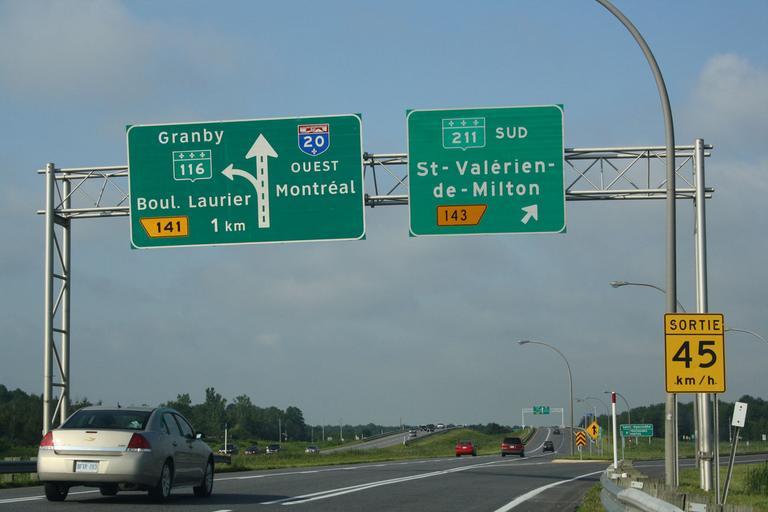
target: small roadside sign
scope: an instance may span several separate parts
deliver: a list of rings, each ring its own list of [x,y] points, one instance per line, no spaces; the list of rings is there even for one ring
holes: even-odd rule
[[[586,434],[582,431],[577,431],[575,434],[575,439],[576,445],[580,447],[584,447],[587,446],[587,441]]]
[[[621,437],[653,437],[653,424],[622,424],[620,425]]]
[[[600,434],[600,428],[597,422],[593,421],[586,429],[587,434],[595,441],[599,438]]]
[[[670,313],[665,315],[665,357],[666,391],[670,393],[722,393],[726,391],[725,374],[724,320],[723,314],[684,314]]]

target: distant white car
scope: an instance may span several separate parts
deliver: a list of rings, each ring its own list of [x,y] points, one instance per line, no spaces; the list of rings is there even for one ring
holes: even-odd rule
[[[87,407],[77,411],[58,428],[47,433],[39,444],[37,467],[39,480],[43,483],[47,500],[64,501],[71,486],[79,485],[99,487],[102,495],[113,496],[121,490],[148,490],[150,496],[162,501],[169,497],[173,487],[192,484],[195,497],[209,497],[213,491],[214,463],[211,449],[202,439],[202,434],[196,434],[189,422],[177,411],[167,408],[123,408]]]
[[[413,429],[411,429],[408,434],[409,436],[409,437],[413,438],[417,437],[417,431]]]

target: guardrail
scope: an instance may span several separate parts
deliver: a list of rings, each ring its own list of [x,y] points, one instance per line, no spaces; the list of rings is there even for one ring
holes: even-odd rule
[[[36,460],[32,460],[28,461],[0,461],[0,474],[19,473],[35,473],[37,469],[37,464]]]
[[[629,476],[621,470],[614,470],[611,465],[601,476],[601,502],[604,508],[609,512],[684,512],[683,509],[647,494],[639,489],[630,487],[626,488],[617,484],[616,479]]]

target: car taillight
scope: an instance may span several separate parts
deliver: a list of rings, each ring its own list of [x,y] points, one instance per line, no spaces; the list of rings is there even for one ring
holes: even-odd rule
[[[146,452],[151,451],[151,446],[148,440],[144,436],[140,434],[134,433],[132,436],[126,449],[126,451],[137,452]]]
[[[49,431],[42,439],[39,445],[39,449],[53,450],[54,448],[53,436],[52,432]]]

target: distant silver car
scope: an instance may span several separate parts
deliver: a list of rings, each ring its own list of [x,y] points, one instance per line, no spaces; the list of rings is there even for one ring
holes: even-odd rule
[[[213,487],[214,465],[212,451],[190,424],[179,412],[168,408],[123,408],[87,407],[77,411],[60,427],[47,433],[39,445],[37,467],[39,479],[44,484],[46,497],[51,501],[64,501],[72,485],[98,486],[102,495],[112,496],[121,490],[148,490],[150,496],[161,501],[169,497],[173,487],[192,485],[195,497],[209,497]]]

